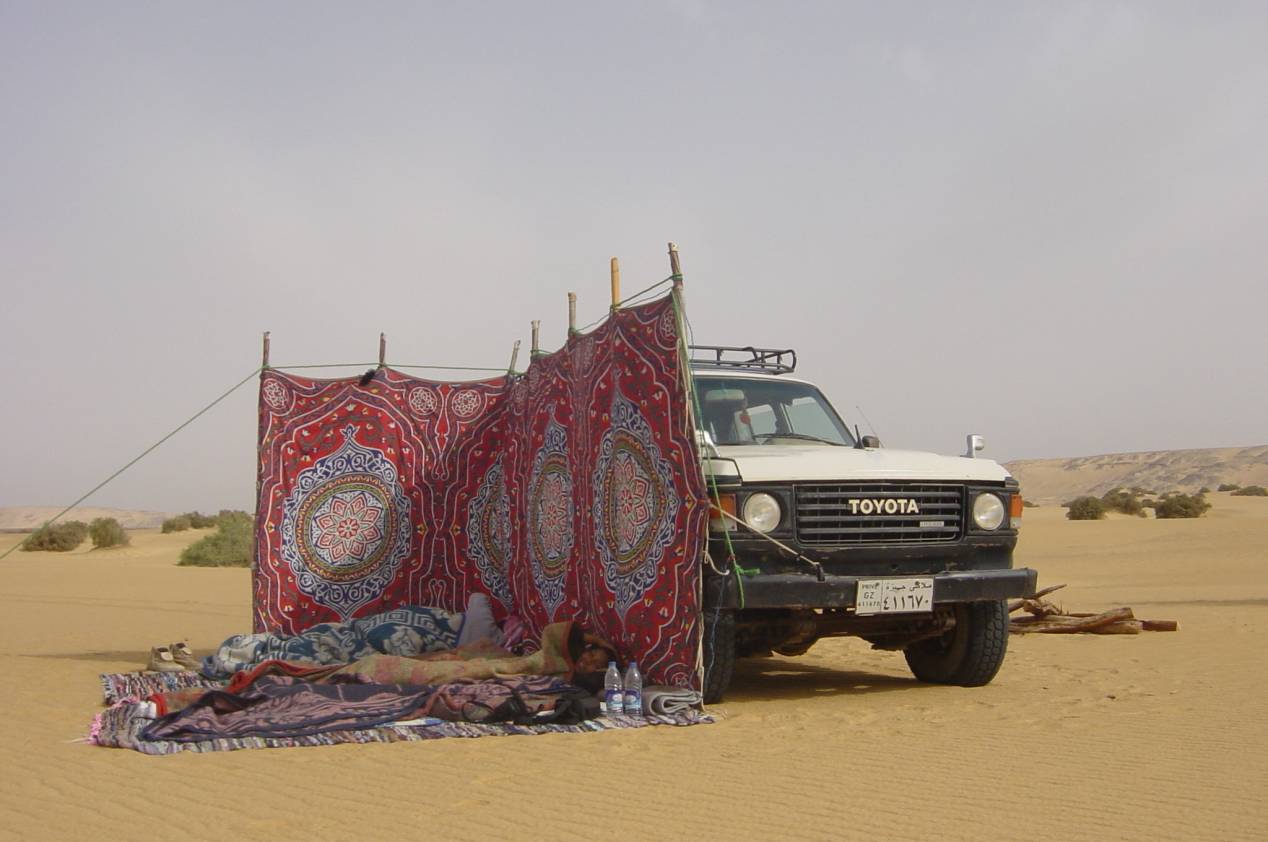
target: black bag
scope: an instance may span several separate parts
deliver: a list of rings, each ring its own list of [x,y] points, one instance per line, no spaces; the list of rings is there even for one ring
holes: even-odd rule
[[[510,697],[477,721],[484,722],[509,722],[520,725],[547,724],[575,724],[598,717],[600,710],[599,701],[594,695],[580,688],[571,687],[557,693],[545,694],[524,694],[513,691]]]

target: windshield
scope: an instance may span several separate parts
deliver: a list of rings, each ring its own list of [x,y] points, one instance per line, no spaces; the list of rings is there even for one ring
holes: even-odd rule
[[[807,384],[790,381],[696,376],[695,381],[702,414],[702,426],[717,445],[805,444],[817,442],[824,444],[853,446],[853,439],[829,403],[816,388]]]

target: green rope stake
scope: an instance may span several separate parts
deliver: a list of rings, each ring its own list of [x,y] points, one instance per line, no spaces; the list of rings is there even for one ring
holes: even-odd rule
[[[49,526],[124,472],[161,445],[236,391],[263,371],[262,367],[254,370],[231,388],[159,440],[140,454],[43,524],[40,528]],[[25,542],[20,542],[0,555],[1,561]]]

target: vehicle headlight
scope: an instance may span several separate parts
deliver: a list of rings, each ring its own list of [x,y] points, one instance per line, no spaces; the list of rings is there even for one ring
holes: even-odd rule
[[[985,530],[997,530],[1004,521],[1005,513],[1005,508],[1000,498],[993,493],[982,493],[977,496],[973,505],[973,518],[978,527]]]
[[[757,493],[748,496],[743,505],[743,518],[746,523],[757,531],[764,533],[769,532],[779,525],[781,517],[781,510],[778,500],[772,495],[765,493]]]

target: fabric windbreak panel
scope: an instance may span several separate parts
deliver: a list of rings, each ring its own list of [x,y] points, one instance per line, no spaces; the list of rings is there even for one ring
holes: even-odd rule
[[[420,380],[383,368],[364,387],[357,378],[318,381],[269,370],[262,376],[260,397],[259,464],[254,601],[256,631],[292,635],[322,622],[339,622],[405,605],[425,605],[463,611],[466,593],[460,577],[432,578],[424,559],[448,560],[454,568],[454,536],[435,535],[436,511],[445,511],[445,492],[455,490],[462,468],[470,466],[499,434],[499,406],[507,384],[501,379],[481,383],[447,384]]]
[[[498,617],[519,615],[535,639],[549,623],[574,619],[615,643],[625,657],[636,658],[650,682],[695,687],[699,564],[707,512],[680,364],[676,319],[670,298],[615,313],[603,326],[532,362],[526,375],[471,383],[438,383],[382,368],[364,387],[357,378],[315,381],[269,369],[261,379],[255,630],[292,635],[321,622],[338,622],[410,604],[462,611],[471,592],[488,593]]]

